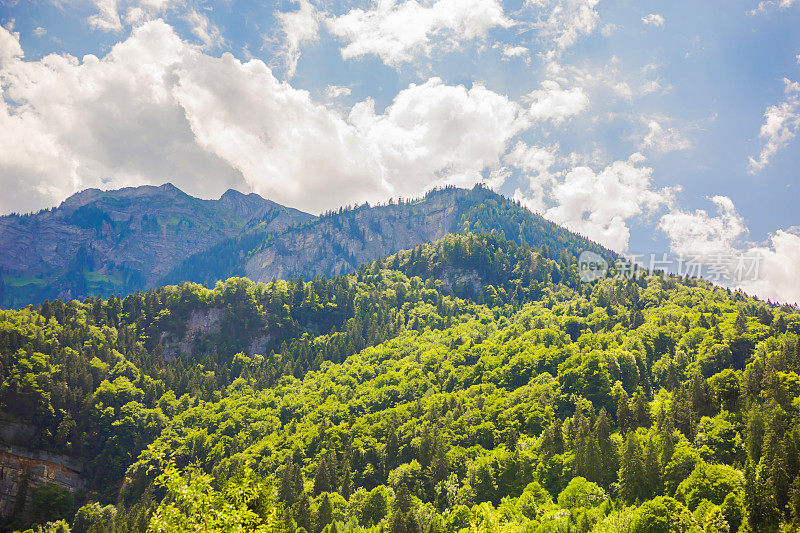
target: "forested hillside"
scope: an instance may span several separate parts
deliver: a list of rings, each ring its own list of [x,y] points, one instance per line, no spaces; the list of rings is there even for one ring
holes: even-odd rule
[[[30,503],[20,502],[4,524],[9,531],[40,523],[46,531],[105,532],[162,531],[377,531],[406,532],[511,531],[796,531],[800,522],[800,314],[698,281],[639,271],[633,279],[607,278],[581,285],[570,249],[530,248],[494,235],[451,236],[377,261],[345,276],[256,283],[237,277],[210,288],[188,283],[106,300],[53,301],[15,311],[0,311],[1,403],[7,426],[36,423],[35,434],[17,433],[12,444],[78,458],[84,463],[85,488],[73,493],[45,485],[30,491]]]

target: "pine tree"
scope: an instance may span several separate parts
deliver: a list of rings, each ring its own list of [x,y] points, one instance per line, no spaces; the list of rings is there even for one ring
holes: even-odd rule
[[[406,533],[420,533],[420,529],[419,524],[413,512],[407,512],[405,519]]]
[[[315,525],[314,532],[319,533],[329,524],[333,521],[333,513],[327,492],[322,497],[315,519]]]
[[[661,472],[661,465],[658,456],[658,451],[651,438],[646,445],[644,465],[645,473],[645,482],[648,499],[658,495],[662,492],[663,486]]]
[[[737,314],[734,324],[737,334],[741,335],[746,332],[747,326],[747,321],[744,315],[741,310]]]
[[[660,424],[659,429],[660,461],[662,466],[666,466],[671,460],[675,450],[676,441],[675,440],[674,433],[675,429],[672,420],[672,414],[669,412],[664,412],[662,423]]]
[[[406,533],[406,525],[405,514],[397,509],[393,515],[390,528],[388,533]]]
[[[792,524],[797,528],[800,528],[800,474],[794,477],[795,478],[793,483],[789,503],[789,507],[791,515]]]
[[[629,398],[624,390],[622,388],[618,398],[617,409],[617,425],[619,428],[621,433],[627,433],[632,427],[633,415],[630,409]]]
[[[650,426],[652,422],[650,408],[649,404],[646,397],[640,388],[636,393],[634,399],[633,417],[636,427],[642,427],[646,428]]]
[[[405,483],[401,483],[397,490],[395,501],[395,505],[398,511],[402,513],[408,512],[410,510],[411,502],[410,496],[408,488]]]
[[[616,480],[616,475],[619,468],[619,462],[616,448],[611,438],[611,422],[604,407],[600,412],[594,426],[594,433],[597,443],[599,451],[601,468],[601,478],[600,483],[607,487]]]
[[[644,482],[646,478],[644,460],[642,454],[642,449],[635,431],[630,431],[627,436],[622,455],[619,475],[620,495],[626,502],[633,503],[644,496]]]
[[[329,476],[329,469],[325,458],[324,457],[318,462],[313,485],[314,495],[317,496],[325,492],[332,492],[332,487]]]
[[[570,426],[571,442],[573,450],[574,460],[573,468],[575,475],[583,477],[588,479],[590,475],[589,471],[590,467],[589,462],[589,451],[591,436],[588,421],[579,408],[574,415]]]
[[[342,481],[341,486],[340,493],[345,499],[349,499],[353,489],[352,480],[352,474],[349,460],[345,460],[344,472]]]
[[[311,507],[310,500],[307,493],[304,492],[299,498],[293,508],[294,519],[298,528],[302,528],[309,533],[312,532]]]

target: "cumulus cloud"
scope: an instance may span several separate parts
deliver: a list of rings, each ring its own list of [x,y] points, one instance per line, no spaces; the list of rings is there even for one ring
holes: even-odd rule
[[[19,42],[19,33],[6,28],[0,25],[0,69],[16,60],[23,57],[24,53]]]
[[[798,269],[800,262],[800,228],[794,228],[790,230],[779,230],[774,234],[770,236],[767,245],[752,247],[747,254],[759,257],[757,276],[745,277],[738,285],[745,291],[776,302],[784,302],[800,304],[800,285],[797,281]]]
[[[645,25],[650,25],[659,27],[664,25],[665,20],[663,16],[659,14],[653,14],[651,13],[641,19]]]
[[[522,105],[477,83],[470,88],[448,85],[436,77],[400,91],[385,110],[376,110],[372,99],[357,103],[347,115],[313,100],[310,94],[278,80],[267,66],[257,59],[242,63],[229,54],[217,58],[204,54],[201,47],[181,40],[167,23],[153,20],[138,27],[103,58],[51,55],[36,61],[25,61],[17,38],[4,28],[0,34],[3,97],[0,101],[0,143],[5,148],[0,155],[0,175],[9,194],[0,197],[0,212],[30,210],[51,205],[80,189],[95,186],[106,188],[170,181],[193,194],[210,198],[230,187],[249,189],[283,203],[314,211],[360,201],[380,201],[391,195],[415,196],[436,184],[473,185],[487,173],[495,185],[502,177],[500,161],[511,139],[531,123]]]
[[[588,167],[577,167],[569,170],[563,180],[556,183],[550,195],[556,204],[545,212],[546,217],[590,238],[616,251],[623,252],[627,250],[630,234],[628,223],[632,218],[653,213],[661,206],[672,204],[673,189],[654,190],[652,186],[652,168],[641,165],[645,158],[636,152],[627,160],[614,162],[597,172]]]
[[[641,141],[639,148],[641,150],[649,150],[658,153],[666,153],[674,151],[690,150],[692,146],[691,141],[679,130],[675,128],[664,127],[656,120],[651,119],[647,121],[648,132]]]
[[[459,48],[469,41],[485,39],[490,29],[497,27],[509,27],[514,23],[505,16],[501,4],[496,0],[446,0],[426,1],[406,0],[399,3],[395,0],[382,0],[369,10],[356,8],[340,16],[328,18],[327,23],[330,32],[347,42],[340,52],[344,59],[359,58],[370,54],[378,56],[387,65],[396,66],[422,55],[430,55],[435,44],[442,46]]]
[[[710,215],[704,210],[698,210],[693,212],[674,210],[662,217],[659,223],[659,228],[669,236],[671,251],[676,254],[686,256],[696,256],[709,258],[730,252],[734,248],[734,243],[747,230],[744,221],[735,210],[733,202],[726,196],[715,196],[709,199],[715,204],[717,211],[717,216]]]
[[[95,0],[95,6],[98,12],[90,16],[88,20],[90,26],[103,31],[117,31],[122,30],[123,26],[118,9],[117,0]]]
[[[37,37],[41,37],[45,35],[47,32],[46,28],[39,26],[40,27],[36,27],[33,31],[33,34]]]
[[[49,55],[38,61],[23,61],[19,56],[3,66],[0,76],[4,89],[0,118],[4,149],[0,158],[0,171],[5,187],[10,182],[12,192],[0,198],[0,211],[31,210],[51,205],[80,189],[93,186],[113,187],[171,180],[195,193],[207,193],[206,176],[213,175],[222,184],[232,186],[241,184],[241,177],[216,157],[198,146],[188,125],[184,110],[176,105],[171,93],[175,67],[200,50],[179,40],[170,27],[160,22],[153,22],[136,29],[126,41],[117,43],[103,60],[89,54],[81,60],[68,55]]]
[[[305,43],[316,42],[319,38],[320,15],[309,0],[294,0],[299,5],[299,9],[289,12],[280,12],[276,14],[279,24],[284,35],[284,43],[282,53],[287,74],[290,79],[295,74],[300,55],[301,46]]]
[[[529,62],[530,56],[530,51],[527,47],[521,46],[513,46],[506,44],[503,48],[502,52],[504,60],[507,60],[511,58],[520,58],[526,61],[526,63]]]
[[[800,286],[797,282],[798,265],[800,261],[800,227],[787,230],[779,230],[770,236],[765,244],[757,245],[745,242],[743,238],[749,230],[730,199],[724,196],[715,196],[709,199],[716,205],[716,215],[710,215],[704,210],[689,211],[673,210],[662,217],[658,226],[669,238],[671,251],[680,257],[691,260],[707,269],[714,269],[719,281],[766,299],[781,302],[800,303]]]
[[[519,104],[476,83],[470,90],[460,86],[447,86],[441,79],[433,78],[420,86],[413,84],[399,93],[383,114],[376,114],[373,100],[367,100],[354,106],[349,115],[349,121],[373,150],[379,153],[384,179],[393,192],[407,196],[429,185],[433,175],[437,184],[470,185],[480,180],[480,173],[485,168],[498,166],[509,140],[528,125]]]
[[[524,99],[530,102],[528,113],[533,120],[550,120],[557,124],[585,110],[589,104],[589,99],[581,87],[575,87],[563,90],[558,82],[551,80],[547,80],[541,83],[541,89],[530,92]]]
[[[758,158],[750,157],[748,163],[749,173],[754,174],[764,169],[779,150],[787,145],[795,137],[800,126],[800,83],[784,79],[786,99],[781,103],[768,107],[764,114],[764,123],[760,130],[759,137],[765,141]]]

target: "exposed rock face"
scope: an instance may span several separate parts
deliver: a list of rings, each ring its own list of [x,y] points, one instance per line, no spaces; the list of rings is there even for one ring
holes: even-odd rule
[[[459,212],[458,200],[465,194],[463,189],[447,189],[428,196],[422,201],[412,204],[391,205],[360,209],[322,217],[307,226],[287,231],[280,235],[249,257],[245,266],[245,276],[258,281],[267,281],[273,277],[280,278],[302,275],[308,278],[317,275],[341,274],[355,270],[362,264],[395,252],[438,239],[455,230]]]
[[[27,514],[32,494],[42,485],[55,485],[63,488],[73,493],[84,487],[85,483],[81,476],[82,465],[73,459],[68,457],[39,451],[31,451],[24,448],[7,446],[0,446],[0,517],[6,518],[12,515],[21,506],[22,513]]]
[[[220,325],[224,315],[224,310],[216,308],[212,308],[205,311],[193,311],[185,325],[185,331],[183,337],[179,339],[169,338],[166,333],[162,334],[161,340],[164,347],[164,356],[167,361],[171,360],[180,353],[192,356],[194,352],[194,345],[196,340],[206,335],[215,334],[220,331]]]
[[[280,205],[253,194],[246,195],[229,189],[219,200],[202,200],[189,196],[170,184],[158,187],[146,186],[109,191],[90,189],[74,195],[66,200],[57,208],[30,215],[0,217],[0,305],[16,306],[49,298],[77,298],[93,294],[125,293],[154,286],[165,274],[190,255],[209,248],[223,240],[251,231],[270,233],[311,220],[313,216]]]

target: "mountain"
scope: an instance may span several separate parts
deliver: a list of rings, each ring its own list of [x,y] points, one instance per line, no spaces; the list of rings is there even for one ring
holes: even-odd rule
[[[234,277],[211,288],[189,282],[119,297],[50,302],[0,313],[0,529],[13,530],[40,524],[46,532],[73,532],[222,531],[394,532],[529,531],[626,532],[791,531],[800,524],[800,315],[794,307],[779,307],[699,281],[637,270],[634,275],[580,283],[573,247],[558,254],[487,233],[449,236],[374,261],[347,275],[257,282]]]
[[[192,281],[210,285],[230,277],[245,276],[258,282],[300,276],[310,279],[317,275],[330,276],[351,272],[379,258],[441,238],[448,234],[493,233],[520,244],[547,248],[551,258],[558,258],[562,252],[571,254],[590,249],[611,260],[616,254],[555,224],[486,188],[461,189],[452,187],[433,190],[420,199],[375,206],[364,205],[331,212],[317,217],[274,203],[259,196],[230,190],[218,200],[202,200],[189,196],[170,184],[159,187],[147,186],[110,191],[86,190],[67,199],[59,207],[35,214],[0,216],[0,306],[15,307],[54,298],[77,299],[95,295],[126,294],[160,285]]]
[[[34,214],[3,216],[0,220],[0,305],[13,307],[55,298],[79,298],[95,294],[126,294],[139,289],[150,287],[189,255],[206,250],[222,241],[247,232],[271,233],[309,221],[312,216],[251,194],[246,195],[230,189],[219,200],[202,200],[189,196],[169,183],[159,187],[145,186],[109,191],[89,189],[71,196],[58,207]]]
[[[190,281],[208,284],[234,276],[245,276],[256,281],[268,281],[273,278],[285,279],[299,275],[309,280],[315,276],[331,276],[353,272],[363,265],[396,252],[439,239],[448,234],[493,233],[518,243],[547,248],[551,257],[558,258],[562,252],[571,254],[590,249],[609,259],[616,257],[614,253],[545,219],[514,202],[483,187],[477,186],[471,190],[449,187],[433,190],[420,199],[375,206],[364,205],[330,212],[304,224],[273,233],[250,233],[232,238],[220,243],[208,251],[192,255],[162,279],[160,283],[176,283]]]

